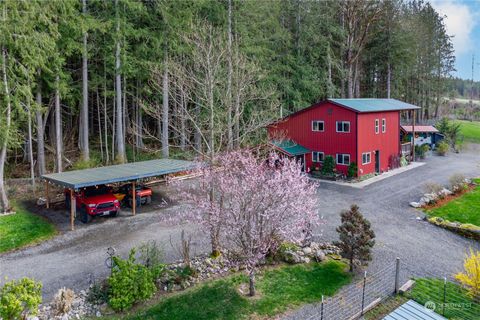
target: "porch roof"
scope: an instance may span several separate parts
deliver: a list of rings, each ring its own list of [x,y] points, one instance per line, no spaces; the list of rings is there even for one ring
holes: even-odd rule
[[[283,140],[279,141],[270,141],[270,142],[275,148],[284,153],[290,156],[293,156],[302,155],[310,152],[310,150],[303,146],[299,144],[298,144],[292,140]]]

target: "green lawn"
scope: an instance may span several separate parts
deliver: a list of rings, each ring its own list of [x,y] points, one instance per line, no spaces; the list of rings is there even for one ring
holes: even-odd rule
[[[475,189],[449,202],[445,205],[441,207],[436,208],[427,211],[427,215],[434,217],[440,217],[447,220],[454,222],[467,223],[475,225],[480,227],[480,185],[475,187]],[[480,184],[480,179],[475,179],[475,183],[476,182]]]
[[[19,248],[31,244],[50,238],[56,233],[56,231],[53,225],[44,219],[27,211],[22,206],[17,206],[16,210],[16,214],[0,217],[0,253]]]
[[[466,290],[456,284],[451,282],[447,282],[445,299],[446,303],[443,311],[444,287],[444,279],[424,278],[416,279],[415,285],[410,293],[408,293],[409,297],[421,304],[425,304],[428,300],[434,302],[436,306],[435,311],[441,315],[445,311],[445,317],[449,319],[462,320],[471,320],[478,319],[480,314],[480,304],[474,302],[467,294]]]
[[[465,139],[465,140],[469,142],[480,143],[480,122],[474,122],[462,120],[458,120],[461,124],[461,132]]]
[[[238,288],[243,283],[248,283],[248,278],[242,274],[204,284],[190,290],[165,298],[159,303],[154,306],[139,312],[134,315],[125,315],[123,319],[135,320],[140,319],[167,319],[171,320],[190,319],[204,320],[211,319],[244,319],[256,315],[265,317],[275,315],[295,306],[320,300],[322,295],[332,296],[343,286],[351,282],[351,276],[346,271],[346,264],[335,261],[330,261],[322,264],[314,263],[302,265],[285,266],[264,271],[257,276],[257,297],[250,298],[240,294]]]

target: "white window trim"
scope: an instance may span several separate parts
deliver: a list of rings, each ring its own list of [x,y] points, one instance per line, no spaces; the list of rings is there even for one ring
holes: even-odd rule
[[[350,154],[336,154],[336,164],[339,165],[349,166],[351,162],[351,158]],[[341,155],[342,155],[342,160],[344,160],[344,157],[347,156],[348,156],[349,162],[348,160],[348,164],[343,163],[339,163],[338,160],[338,156]]]
[[[339,133],[350,133],[351,125],[350,121],[336,121],[336,132]],[[348,126],[349,130],[347,131],[343,131],[343,125],[344,123],[348,123]],[[338,124],[341,123],[342,123],[342,131],[338,131]]]
[[[370,164],[371,162],[371,152],[366,152],[362,153],[362,165]],[[369,157],[367,158],[369,158],[368,162],[364,162],[363,159],[364,155],[367,155],[368,153]]]
[[[375,134],[379,134],[380,128],[379,119],[375,119]]]
[[[311,128],[313,132],[324,132],[324,129],[325,125],[323,120],[312,120],[311,124]],[[323,129],[321,130],[314,130],[314,123],[322,123],[322,125]]]
[[[386,119],[384,118],[382,118],[382,133],[385,133],[386,131]]]
[[[322,154],[322,158],[324,159],[324,152],[314,151],[312,151],[312,162],[315,163],[323,163],[323,161],[318,161],[318,154]],[[314,154],[317,154],[317,161],[314,160]]]

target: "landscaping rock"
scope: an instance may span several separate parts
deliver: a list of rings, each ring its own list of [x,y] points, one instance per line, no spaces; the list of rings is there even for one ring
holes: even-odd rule
[[[326,256],[324,252],[322,250],[318,250],[315,254],[315,258],[317,262],[319,262],[324,261]]]
[[[448,196],[453,194],[453,192],[448,189],[444,188],[438,193],[443,196]]]
[[[409,205],[414,208],[419,208],[423,206],[418,202],[410,202]]]
[[[310,247],[306,247],[302,249],[303,253],[306,255],[310,255],[312,252],[312,248]]]

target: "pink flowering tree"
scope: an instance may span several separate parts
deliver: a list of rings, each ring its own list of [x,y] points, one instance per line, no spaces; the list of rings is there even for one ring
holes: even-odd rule
[[[203,169],[204,173],[196,190],[188,196],[194,201],[193,213],[197,220],[209,230],[212,241],[212,250],[219,250],[221,246],[237,253],[245,260],[250,281],[250,296],[255,295],[255,272],[259,262],[270,252],[276,249],[280,241],[287,241],[300,244],[309,233],[309,229],[319,223],[316,199],[316,186],[302,173],[300,164],[287,158],[282,159],[272,152],[267,160],[256,158],[250,151],[240,150],[220,155],[213,160],[214,165]]]

